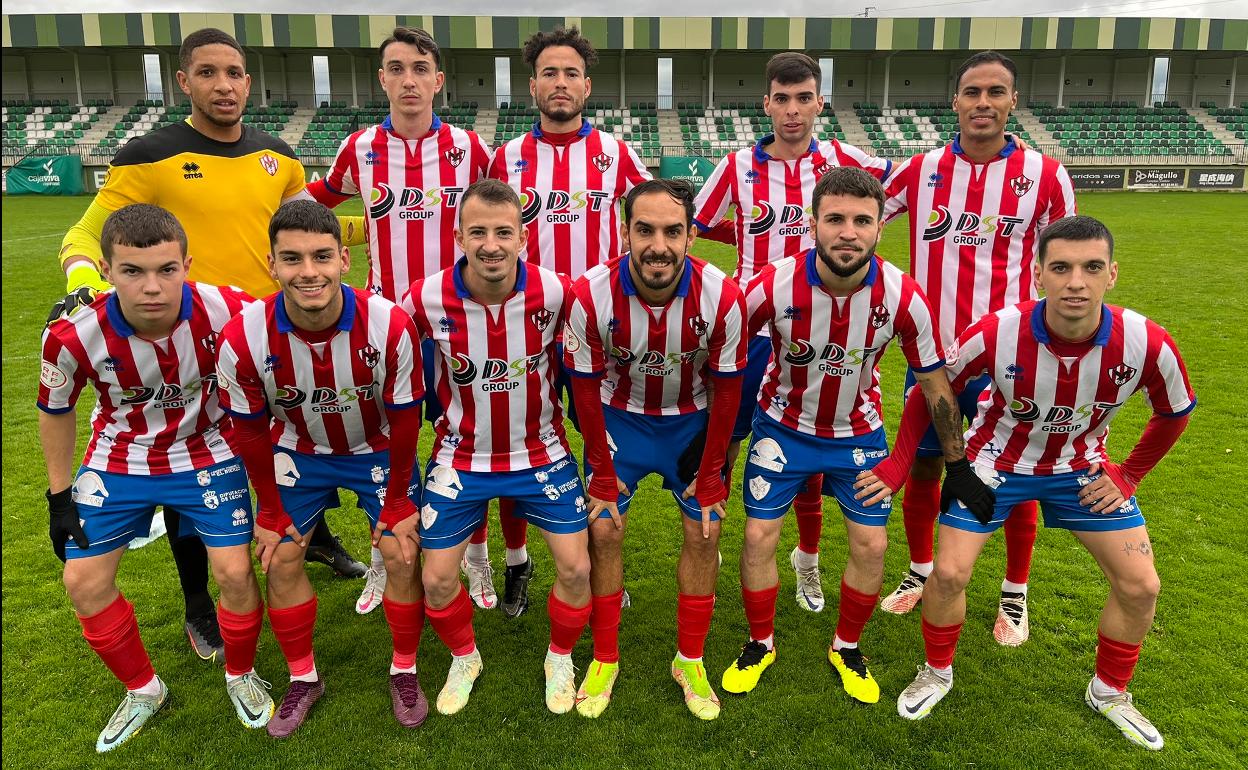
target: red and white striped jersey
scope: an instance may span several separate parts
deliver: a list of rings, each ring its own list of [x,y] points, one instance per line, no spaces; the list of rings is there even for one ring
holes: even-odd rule
[[[462,470],[503,472],[529,469],[559,460],[569,453],[563,426],[563,412],[556,393],[555,338],[562,325],[569,280],[549,270],[520,261],[514,291],[501,305],[485,306],[473,299],[461,275],[467,261],[462,259],[454,266],[414,285],[400,307],[412,316],[419,335],[435,341],[435,394],[445,410],[435,425],[434,462]]]
[[[1021,150],[1010,137],[1000,156],[982,165],[967,160],[956,138],[948,146],[917,155],[900,165],[887,184],[886,220],[909,210],[911,257],[910,274],[918,281],[935,313],[943,344],[948,347],[965,328],[985,314],[1036,298],[1032,275],[1037,235],[1050,222],[1077,213],[1071,179],[1062,164],[1033,150]]]
[[[253,300],[238,289],[188,282],[184,285],[178,322],[168,337],[154,342],[140,338],[124,317],[115,293],[102,294],[90,306],[49,326],[43,334],[40,384],[37,405],[53,415],[73,410],[86,383],[91,382],[98,399],[91,418],[92,434],[82,464],[95,470],[132,475],[160,475],[204,468],[235,456],[219,431],[224,415],[219,401],[215,358],[218,336],[231,318]]]
[[[931,371],[945,364],[929,308],[916,282],[898,268],[875,256],[861,287],[847,297],[835,297],[826,291],[816,268],[817,254],[813,247],[805,253],[774,262],[754,279],[746,294],[748,327],[751,332],[766,331],[772,338],[772,354],[759,397],[759,405],[770,418],[797,431],[826,438],[843,438],[869,433],[882,427],[878,363],[891,339],[897,338],[909,366],[918,371]]]
[[[738,286],[716,267],[689,255],[673,298],[663,307],[651,307],[637,293],[629,268],[628,253],[590,270],[572,286],[567,322],[564,328],[565,365],[571,374],[596,375],[605,373],[600,395],[604,404],[638,414],[663,415],[691,413],[707,408],[706,386],[709,373],[736,374],[745,368],[747,347],[744,331],[744,301]]]
[[[420,351],[411,319],[389,300],[343,284],[343,311],[337,324],[321,332],[299,331],[288,318],[281,291],[250,307],[228,324],[222,333],[218,363],[222,405],[227,411],[247,418],[267,413],[273,417],[272,438],[275,445],[304,454],[365,454],[389,449],[389,427],[385,409],[415,407],[423,396],[423,374]]]
[[[743,287],[767,264],[813,247],[815,242],[809,228],[813,190],[819,178],[832,167],[845,166],[862,168],[883,182],[893,166],[890,161],[868,155],[857,148],[835,140],[817,141],[812,138],[809,151],[798,159],[785,160],[772,157],[762,148],[773,141],[773,135],[767,135],[751,148],[743,148],[728,155],[720,162],[698,195],[695,205],[695,221],[703,232],[723,221],[731,205],[737,210],[734,224],[738,258],[734,279]]]
[[[435,114],[429,133],[418,139],[406,139],[394,133],[389,115],[384,122],[355,132],[345,139],[324,182],[331,191],[346,195],[359,195],[364,203],[370,260],[367,290],[396,302],[407,293],[411,283],[452,266],[460,253],[454,239],[459,201],[469,185],[486,174],[491,158],[491,151],[475,132],[445,124]]]
[[[1133,392],[1141,390],[1152,409],[1159,414],[1177,416],[1189,412],[1196,403],[1182,359],[1174,342],[1163,328],[1134,311],[1105,304],[1100,328],[1091,342],[1071,344],[1052,339],[1044,321],[1044,300],[1028,302],[987,315],[964,331],[948,354],[948,370],[956,390],[985,372],[992,378],[988,391],[979,401],[978,412],[967,434],[967,457],[979,465],[1019,474],[1044,475],[1080,470],[1108,460],[1104,443],[1113,417]]]
[[[527,261],[576,279],[592,267],[619,255],[619,201],[636,185],[652,177],[633,150],[622,141],[593,127],[585,120],[575,139],[565,144],[551,142],[535,124],[533,131],[511,140],[497,150],[488,174],[511,185],[521,197],[522,219],[528,230]]]

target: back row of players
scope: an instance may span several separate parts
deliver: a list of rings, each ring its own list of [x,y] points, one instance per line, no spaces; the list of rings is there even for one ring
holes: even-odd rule
[[[379,77],[392,105],[387,121],[348,137],[327,177],[307,191],[329,206],[360,194],[371,258],[366,292],[340,285],[348,264],[337,219],[313,201],[286,202],[268,221],[267,270],[279,292],[256,304],[240,292],[184,282],[184,268],[235,257],[192,237],[193,264],[177,221],[153,207],[120,206],[102,228],[102,266],[117,290],[46,333],[41,394],[54,543],[66,548],[66,582],[90,643],[129,689],[96,748],[119,746],[163,704],[167,692],[143,650],[132,611],[114,585],[122,545],[139,533],[154,500],[196,522],[222,590],[219,617],[230,697],[242,722],[277,736],[293,733],[323,690],[311,649],[317,599],[303,569],[303,545],[341,486],[358,492],[386,572],[383,606],[395,641],[390,683],[396,718],[413,727],[428,713],[415,664],[424,615],[454,654],[438,710],[461,710],[482,667],[471,628],[472,602],[494,603],[481,532],[489,499],[509,500],[508,568],[524,583],[532,568],[521,538],[525,519],[542,529],[557,566],[546,668],[548,708],[597,716],[607,707],[619,667],[623,535],[632,489],[648,473],[659,473],[686,515],[678,578],[678,652],[671,669],[693,714],[714,719],[721,708],[700,660],[712,613],[728,448],[753,432],[743,483],[747,518],[740,576],[750,639],[721,681],[728,692],[749,692],[775,658],[776,546],[783,514],[791,504],[807,519],[791,561],[799,577],[798,604],[822,610],[816,546],[822,493],[837,498],[850,543],[830,660],[852,698],[875,703],[880,695],[857,644],[881,589],[890,495],[905,482],[914,452],[924,452],[904,498],[912,571],[883,607],[905,612],[922,597],[928,663],[897,701],[900,715],[920,719],[949,690],[969,571],[991,531],[1021,521],[995,633],[1007,645],[1026,639],[1026,578],[1038,499],[1049,524],[1075,530],[1112,582],[1087,701],[1137,743],[1160,749],[1161,738],[1124,692],[1155,606],[1157,576],[1132,489],[1180,435],[1194,401],[1175,347],[1160,327],[1100,301],[1117,276],[1107,229],[1075,213],[1071,185],[1059,163],[1019,146],[1003,130],[1016,98],[1013,62],[991,51],[971,57],[957,73],[958,139],[898,166],[811,134],[822,105],[817,64],[800,53],[773,56],[764,103],[777,132],[724,159],[696,202],[686,185],[652,180],[630,149],[582,119],[594,49],[572,29],[537,34],[525,48],[541,122],[492,156],[476,134],[441,123],[431,105],[442,84],[437,45],[424,31],[399,28],[382,44]],[[274,631],[293,680],[277,712],[251,666],[263,614],[247,551],[252,520],[239,455],[260,503],[254,527]],[[229,81],[243,59],[232,39],[216,30],[189,35],[182,60],[191,77],[206,57],[221,74],[192,99],[192,126],[241,93]],[[891,458],[883,435],[876,361],[895,335],[917,381]],[[1158,416],[1122,467],[1109,463],[1103,446],[1109,418],[1132,391],[1144,388]],[[717,234],[731,205],[739,260],[735,281],[688,254],[696,227]],[[100,393],[92,443],[71,492],[72,405],[88,380]],[[885,219],[910,210],[912,267],[910,277],[873,255]],[[427,386],[441,415],[423,490],[413,483],[419,400]],[[586,448],[587,491],[568,452],[557,384],[566,370]],[[570,651],[589,623],[595,656],[578,691]],[[256,159],[269,177],[298,163],[267,148]],[[942,506],[942,551],[933,566],[931,529]],[[979,410],[964,446],[961,415],[973,416]],[[941,458],[947,463],[943,502],[937,480]],[[457,577],[467,554],[471,591]]]

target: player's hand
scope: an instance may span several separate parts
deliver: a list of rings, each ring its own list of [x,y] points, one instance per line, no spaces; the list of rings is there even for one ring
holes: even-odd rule
[[[256,541],[256,558],[260,562],[263,572],[267,574],[272,559],[284,536],[290,536],[301,548],[305,547],[304,537],[292,523],[288,524],[283,531],[270,529],[257,522],[253,531],[253,535]]]
[[[392,505],[388,501],[384,504],[377,524],[373,530],[372,543],[373,547],[379,547],[385,531],[390,531],[398,541],[405,564],[412,564],[419,550],[420,540],[418,531],[420,519],[414,503],[404,495]]]
[[[995,494],[975,472],[966,458],[946,463],[946,475],[942,486],[940,507],[941,513],[947,513],[954,498],[960,501],[975,517],[980,523],[985,525],[992,520],[995,508]]]
[[[91,304],[97,293],[94,289],[85,286],[72,291],[67,295],[53,304],[45,322],[45,328],[61,318],[67,318],[73,315],[79,309]]]
[[[858,474],[854,483],[855,495],[855,500],[863,501],[863,507],[869,507],[874,506],[895,494],[897,490],[892,488],[885,482],[877,477],[874,470],[864,470]]]
[[[725,499],[713,504],[700,506],[701,511],[702,531],[704,539],[709,539],[712,520],[711,516],[712,512],[717,514],[722,521],[726,517]],[[682,499],[687,500],[693,498],[696,493],[697,480],[692,481],[682,494]]]
[[[82,528],[77,505],[72,498],[72,485],[61,492],[54,494],[49,490],[45,492],[49,510],[49,534],[55,554],[60,561],[66,562],[65,550],[68,540],[72,538],[79,549],[89,548],[88,538]]]
[[[1099,477],[1081,488],[1079,496],[1079,502],[1096,514],[1104,514],[1115,510],[1123,505],[1128,498],[1115,482],[1110,473],[1099,463],[1094,463],[1089,468],[1087,472],[1088,477],[1095,476],[1099,473]]]
[[[605,501],[589,495],[588,523],[591,524],[605,512],[609,514],[617,529],[623,529],[623,521],[616,501]],[[616,483],[617,490],[621,495],[630,496],[631,492],[624,483],[617,478]]]

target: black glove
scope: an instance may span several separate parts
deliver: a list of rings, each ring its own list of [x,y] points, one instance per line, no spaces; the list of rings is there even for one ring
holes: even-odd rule
[[[678,479],[686,486],[693,482],[699,469],[704,452],[707,435],[707,430],[705,427],[695,435],[689,444],[677,459],[677,471]]]
[[[81,550],[89,547],[88,539],[81,527],[77,505],[72,498],[72,486],[54,495],[49,490],[45,493],[48,503],[50,517],[49,522],[49,534],[55,554],[62,562],[66,561],[65,549],[68,539],[72,538]]]
[[[945,514],[956,497],[975,517],[982,524],[987,524],[993,517],[996,499],[993,490],[986,485],[974,471],[969,461],[965,458],[952,462],[946,462],[946,475],[942,487],[940,509]]]
[[[82,286],[55,303],[52,307],[45,323],[45,328],[62,317],[70,317],[75,311],[92,303],[96,295],[96,290],[88,286]]]

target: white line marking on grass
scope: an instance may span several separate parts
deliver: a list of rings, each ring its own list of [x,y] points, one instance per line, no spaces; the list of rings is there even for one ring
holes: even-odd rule
[[[54,232],[46,234],[13,238],[4,238],[3,241],[4,244],[42,239],[57,237],[63,237],[63,234]]]

